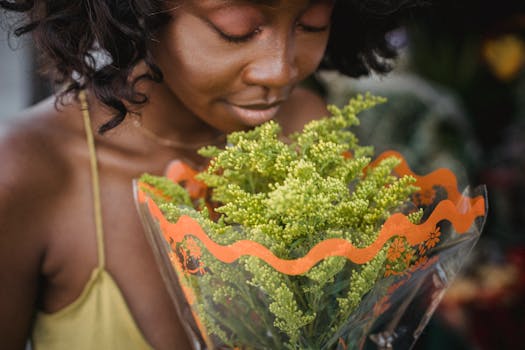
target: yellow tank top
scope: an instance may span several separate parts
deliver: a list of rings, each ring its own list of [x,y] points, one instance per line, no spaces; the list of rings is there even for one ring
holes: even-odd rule
[[[136,324],[117,285],[105,268],[104,236],[103,232],[98,174],[94,141],[87,103],[84,93],[80,92],[80,98],[86,135],[90,156],[97,244],[98,254],[98,265],[93,271],[89,280],[80,296],[72,303],[57,312],[51,314],[42,312],[37,312],[32,337],[32,345],[34,350],[73,350],[94,349],[98,350],[113,349],[133,350],[138,349],[153,349],[147,343]]]

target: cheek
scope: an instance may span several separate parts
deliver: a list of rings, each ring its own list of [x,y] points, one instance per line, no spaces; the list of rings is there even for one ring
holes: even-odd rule
[[[203,25],[194,17],[181,15],[174,19],[165,29],[162,34],[155,52],[156,60],[164,74],[165,81],[178,96],[186,101],[191,101],[198,97],[210,99],[220,97],[239,89],[243,69],[257,50],[251,45],[233,49],[231,45],[226,45],[211,34],[210,29]],[[296,33],[294,48],[296,64],[299,71],[299,80],[304,79],[315,71],[323,57],[328,39],[328,32],[323,35],[314,35],[306,33]]]
[[[210,36],[209,31],[201,25],[197,25],[192,18],[181,17],[175,19],[165,30],[156,51],[157,61],[164,74],[166,82],[175,90],[185,90],[193,94],[211,93],[224,91],[228,85],[239,72],[235,69],[236,63],[232,56],[216,43]]]
[[[322,59],[323,59],[327,44],[329,35],[327,34],[323,35],[316,38],[309,38],[299,39],[297,47],[297,51],[296,55],[297,59],[297,65],[300,71],[302,78],[305,78],[316,71]]]

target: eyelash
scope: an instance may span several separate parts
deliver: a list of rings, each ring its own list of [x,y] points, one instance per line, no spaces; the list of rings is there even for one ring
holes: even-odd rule
[[[312,33],[318,33],[325,32],[329,27],[328,25],[323,27],[318,27],[310,26],[298,23],[297,22],[297,27],[299,27],[304,31]]]
[[[235,36],[229,35],[225,33],[218,29],[215,30],[218,32],[222,39],[226,40],[227,42],[234,43],[238,44],[243,43],[248,41],[254,37],[262,31],[261,27],[257,28],[251,32],[245,35],[239,36]]]
[[[244,43],[248,41],[257,35],[263,30],[259,27],[253,31],[245,35],[239,36],[235,36],[229,35],[223,32],[217,28],[215,28],[218,33],[222,38],[228,42],[238,44]],[[313,33],[320,33],[326,31],[330,26],[319,27],[315,27],[297,23],[297,27],[306,32]]]

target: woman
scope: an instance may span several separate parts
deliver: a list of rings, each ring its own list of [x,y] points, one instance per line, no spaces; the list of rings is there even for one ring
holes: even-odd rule
[[[3,349],[21,349],[30,337],[35,349],[132,349],[136,348],[189,349],[190,345],[164,286],[135,211],[130,181],[144,172],[161,174],[169,160],[182,159],[200,168],[204,162],[194,151],[205,144],[221,144],[226,132],[252,127],[270,119],[278,119],[286,134],[299,129],[306,121],[325,114],[324,103],[320,97],[298,85],[321,65],[356,77],[371,70],[385,72],[390,67],[383,61],[396,55],[386,42],[383,34],[393,26],[398,3],[320,0],[201,0],[169,1],[142,0],[126,1],[57,1],[29,0],[22,1],[0,1],[2,8],[27,14],[28,23],[16,30],[16,34],[31,32],[41,54],[44,70],[61,89],[57,95],[25,111],[3,130],[0,143],[2,170],[0,174],[0,286],[0,340]]]

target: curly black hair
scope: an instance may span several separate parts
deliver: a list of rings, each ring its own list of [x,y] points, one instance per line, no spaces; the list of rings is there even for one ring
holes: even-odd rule
[[[89,88],[101,102],[115,111],[114,117],[100,127],[99,132],[103,133],[121,123],[129,112],[123,100],[136,106],[148,102],[148,97],[136,91],[136,83],[141,80],[162,81],[164,76],[151,55],[150,44],[156,32],[171,18],[163,9],[162,0],[52,0],[0,0],[0,9],[27,14],[28,21],[14,29],[14,34],[18,36],[32,31],[35,45],[40,55],[41,72],[52,80],[56,86],[64,87],[58,98],[70,92],[78,93],[81,89]],[[391,69],[391,59],[396,58],[396,51],[385,38],[385,34],[396,27],[409,9],[421,4],[425,0],[338,0],[335,5],[329,43],[320,68],[336,70],[353,78],[373,72],[385,73]],[[144,60],[150,72],[134,78],[130,83],[129,77],[134,67]],[[95,55],[97,51],[105,54],[111,63],[99,67]]]

